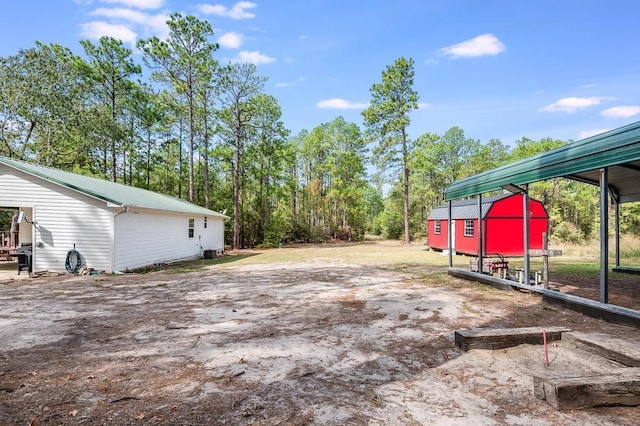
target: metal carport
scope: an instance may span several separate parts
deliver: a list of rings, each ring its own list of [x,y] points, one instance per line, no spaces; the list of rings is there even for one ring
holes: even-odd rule
[[[483,193],[504,189],[524,192],[525,207],[528,200],[528,184],[559,177],[567,178],[600,186],[600,299],[598,308],[619,308],[608,304],[608,211],[610,198],[615,208],[616,250],[616,268],[620,268],[619,243],[619,204],[629,202],[640,201],[640,121],[632,124],[568,144],[562,147],[457,181],[446,189],[445,200],[451,205],[452,200],[479,195],[481,199]],[[525,249],[525,276],[529,276],[529,254]],[[449,249],[449,271],[454,273],[452,257],[453,253]],[[620,308],[639,318],[640,312]],[[591,305],[593,301],[585,299],[577,302]],[[524,233],[528,232],[525,219]]]

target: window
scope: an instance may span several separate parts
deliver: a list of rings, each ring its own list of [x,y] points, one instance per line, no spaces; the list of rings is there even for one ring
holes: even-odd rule
[[[469,237],[473,237],[474,235],[474,221],[472,220],[465,220],[464,225],[464,236]]]
[[[434,234],[440,234],[441,232],[441,222],[440,220],[436,220],[434,224]]]
[[[191,218],[190,218],[188,222],[189,226],[188,231],[188,236],[189,238],[193,238],[194,237],[195,219]]]
[[[207,217],[204,217],[204,227],[206,230],[207,226]]]

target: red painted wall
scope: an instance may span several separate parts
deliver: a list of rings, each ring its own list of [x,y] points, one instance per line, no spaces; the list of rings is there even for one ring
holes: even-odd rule
[[[441,226],[441,230],[440,234],[435,234],[435,220],[429,220],[428,223],[428,245],[431,247],[443,250],[448,247],[448,220],[440,220]]]
[[[457,218],[455,228],[456,239],[455,246],[455,251],[457,252],[475,255],[478,253],[478,219],[473,220],[474,231],[473,236],[464,236],[465,220]]]
[[[523,203],[522,195],[515,195],[498,201],[490,209],[485,219],[486,234],[490,237],[485,239],[485,255],[524,256]],[[542,233],[547,231],[548,221],[547,213],[542,203],[536,200],[529,200],[529,249],[542,249]]]

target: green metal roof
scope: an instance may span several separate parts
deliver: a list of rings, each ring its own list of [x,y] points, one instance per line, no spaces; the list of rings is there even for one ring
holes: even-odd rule
[[[509,184],[522,185],[558,177],[565,177],[595,184],[599,182],[599,168],[609,168],[608,180],[610,189],[619,202],[640,201],[640,121],[632,124],[565,145],[559,148],[454,182],[445,192],[445,201],[467,197],[500,189],[504,185]]]
[[[81,175],[5,157],[0,157],[0,163],[26,173],[87,195],[121,207],[141,208],[181,213],[203,215],[217,217],[228,218],[227,216],[176,197],[158,193],[144,189],[87,176]]]

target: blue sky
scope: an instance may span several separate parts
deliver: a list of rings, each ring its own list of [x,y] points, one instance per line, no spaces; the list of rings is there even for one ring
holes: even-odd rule
[[[122,40],[131,48],[137,39],[166,34],[166,19],[175,11],[211,21],[220,49],[214,54],[221,63],[242,60],[257,63],[259,74],[269,78],[265,91],[279,99],[285,125],[295,134],[341,116],[362,126],[361,110],[370,102],[370,86],[380,81],[382,71],[400,57],[414,58],[415,88],[419,95],[420,109],[412,113],[410,135],[413,139],[426,132],[442,134],[455,125],[463,128],[466,136],[485,142],[494,137],[511,146],[520,137],[574,140],[640,120],[640,45],[637,33],[640,2],[625,0],[502,0],[370,0],[366,1],[306,0],[223,1],[151,0],[12,0],[4,2],[0,19],[0,57],[16,54],[20,48],[33,48],[35,41],[62,44],[78,54],[83,53],[78,41],[108,35]]]

